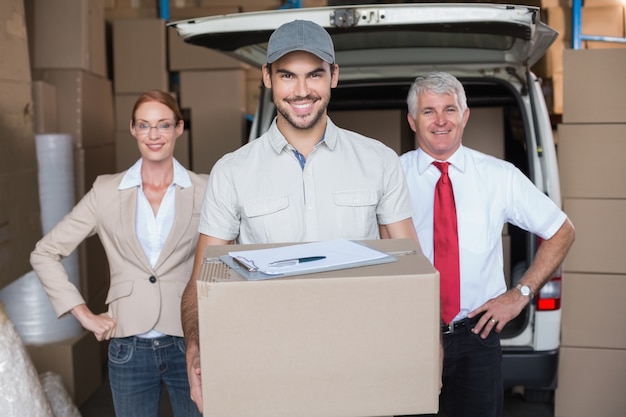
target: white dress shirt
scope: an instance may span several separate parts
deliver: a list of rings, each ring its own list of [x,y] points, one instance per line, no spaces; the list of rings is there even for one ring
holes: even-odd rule
[[[173,163],[173,181],[168,187],[159,207],[158,211],[155,215],[149,201],[144,193],[141,175],[142,159],[140,158],[132,167],[128,169],[119,186],[120,190],[135,187],[139,187],[137,195],[136,226],[136,235],[151,266],[154,267],[157,261],[174,222],[175,214],[175,185],[185,188],[192,186],[188,173],[174,158]],[[154,329],[137,337],[158,337],[164,335]]]
[[[457,213],[460,254],[461,288],[461,310],[454,320],[464,318],[471,311],[507,290],[503,269],[502,232],[504,224],[508,222],[543,238],[548,239],[555,234],[566,219],[565,213],[548,197],[544,194],[518,169],[510,163],[462,146],[447,160],[450,164],[449,173],[453,188]],[[434,159],[419,149],[404,154],[400,158],[406,175],[413,206],[413,219],[418,237],[424,254],[433,262],[433,210],[435,185],[441,173],[432,163]]]

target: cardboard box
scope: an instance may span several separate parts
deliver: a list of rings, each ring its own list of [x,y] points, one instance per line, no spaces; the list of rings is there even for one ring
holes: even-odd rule
[[[246,71],[246,113],[250,115],[255,115],[259,102],[261,93],[262,83],[263,83],[261,70],[257,68],[251,68]]]
[[[58,118],[58,133],[69,133],[73,136],[75,149],[114,143],[114,120],[113,99],[111,81],[87,71],[79,70],[34,70],[32,79],[46,82],[55,86],[57,102],[56,106]]]
[[[80,275],[80,290],[86,301],[93,307],[94,297],[109,287],[110,275],[107,258],[98,236],[92,236],[78,246]],[[77,202],[83,197],[90,188],[98,175],[115,173],[115,142],[107,144],[84,148],[74,148],[74,155],[75,189],[76,193],[75,198]],[[101,312],[106,310],[96,310]]]
[[[406,111],[402,110],[341,110],[337,111],[329,112],[329,116],[337,126],[356,132],[371,138],[377,139],[400,154],[408,151],[414,149],[415,144],[414,135],[408,124],[406,116]]]
[[[229,70],[180,71],[180,102],[181,108],[190,109],[190,133],[191,169],[199,173],[209,173],[215,162],[225,154],[238,149],[246,140],[245,115],[245,98],[246,76],[245,69],[233,69]]]
[[[558,37],[545,54],[532,68],[537,75],[543,78],[552,78],[555,73],[562,73],[564,69],[563,56],[565,49],[572,49],[572,8],[556,6],[553,7],[542,6],[542,20],[559,33]],[[586,0],[585,5],[581,10],[581,34],[588,35],[618,37],[624,37],[625,31],[625,13],[623,4],[617,4],[591,7]],[[583,48],[611,48],[624,47],[624,44],[593,41],[583,41]]]
[[[115,173],[115,142],[84,148],[74,148],[74,155],[75,185],[76,191],[76,201],[78,201],[90,188],[98,175]]]
[[[35,142],[32,125],[32,100],[30,82],[6,81],[0,79],[0,119],[0,201],[0,288],[4,287],[30,271],[29,256],[35,244],[42,237],[41,220],[39,204],[37,164]]]
[[[81,69],[107,78],[104,6],[104,0],[66,0],[60,1],[32,0],[34,24],[30,29],[30,33],[33,38],[33,68],[42,69]]]
[[[139,97],[139,93],[133,93],[129,94],[115,94],[114,97],[115,127],[116,133],[123,131],[128,132],[130,125],[130,121],[132,117],[132,110],[135,103]]]
[[[504,125],[504,117],[503,108],[499,107],[486,107],[484,108],[479,107],[471,109],[469,120],[464,131],[462,140],[463,145],[504,160],[505,154]]]
[[[569,198],[607,198],[626,199],[626,165],[623,158],[626,153],[626,124],[558,124],[558,130],[560,139],[558,152],[562,196]]]
[[[624,4],[616,5],[591,7],[584,6],[581,11],[581,35],[588,35],[618,37],[624,37],[625,32],[624,11]],[[589,41],[584,41],[586,48],[595,48],[616,47],[607,42]]]
[[[624,5],[622,0],[584,0],[584,6],[589,8],[594,7],[608,6],[615,5]],[[554,7],[559,6],[563,7],[567,6],[572,7],[574,1],[570,0],[540,0],[540,7]]]
[[[3,0],[0,4],[0,39],[0,51],[2,51],[3,58],[0,65],[0,80],[26,82],[30,81],[30,74],[29,49],[25,16],[24,3],[22,0]]]
[[[552,77],[549,81],[551,85],[551,106],[549,106],[549,111],[553,114],[563,114],[563,72],[556,72],[552,74]]]
[[[42,81],[34,81],[32,84],[33,108],[33,129],[36,134],[43,133],[53,133],[58,132],[58,119],[56,103],[57,99],[56,94],[56,86]]]
[[[571,199],[565,198],[563,204],[564,210],[571,219],[576,229],[576,240],[570,249],[564,263],[565,272],[588,273],[603,273],[626,274],[626,257],[623,250],[626,246],[626,222],[624,222],[624,213],[626,213],[626,199]]]
[[[102,364],[100,358],[100,349],[99,344],[92,332],[84,331],[80,335],[74,338],[54,343],[39,345],[27,345],[26,348],[38,373],[42,373],[50,371],[60,375],[65,387],[77,406],[81,406],[100,386],[103,380],[102,375]]]
[[[142,93],[147,90],[158,89],[169,92],[169,82],[166,57],[166,40],[165,21],[161,19],[120,19],[113,21],[113,54],[114,88],[116,94],[127,93]]]
[[[559,361],[559,385],[555,395],[555,417],[622,416],[626,407],[626,397],[623,392],[626,384],[626,350],[561,347]]]
[[[622,331],[615,331],[614,322],[620,318],[626,316],[626,304],[623,299],[626,289],[626,275],[566,273],[563,280],[562,311],[562,345],[572,347],[626,349],[626,333]]]
[[[175,28],[171,27],[168,30],[168,39],[169,71],[194,70],[221,69],[236,69],[241,68],[246,69],[250,66],[236,59],[231,57],[224,53],[215,50],[186,43],[181,36],[179,36]]]
[[[563,123],[626,123],[626,114],[623,110],[623,103],[626,96],[626,84],[623,79],[624,69],[626,65],[626,49],[592,49],[588,50],[564,50],[564,96]]]
[[[243,11],[239,5],[227,4],[218,5],[212,4],[201,7],[175,7],[170,9],[170,21],[184,20],[203,17],[236,13]]]
[[[440,320],[439,309],[439,275],[426,258],[416,250],[413,241],[406,239],[365,241],[372,247],[397,255],[397,262],[357,268],[257,281],[248,281],[219,261],[205,263],[198,284],[198,291],[203,384],[204,415],[208,417],[230,415],[264,417],[295,416],[314,417],[407,415],[438,412],[438,400]],[[204,257],[214,259],[233,250],[268,248],[277,245],[241,245],[237,246],[206,246]]]

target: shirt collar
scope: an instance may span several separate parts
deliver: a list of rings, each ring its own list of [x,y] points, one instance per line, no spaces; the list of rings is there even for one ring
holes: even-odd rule
[[[277,127],[277,118],[274,119],[268,131],[269,137],[269,141],[271,146],[278,155],[288,144],[286,139]],[[318,143],[316,147],[323,143],[325,143],[332,151],[337,143],[338,129],[332,122],[328,116],[326,116],[327,120],[326,130],[323,136]]]
[[[142,163],[143,159],[141,158],[132,165],[125,173],[118,187],[119,190],[123,190],[135,187],[141,187],[142,183],[141,172]],[[173,183],[183,188],[187,188],[192,185],[191,180],[187,171],[174,157],[173,160]]]
[[[464,171],[465,163],[465,148],[461,145],[446,161],[448,162],[457,169],[462,172]],[[422,149],[418,149],[417,155],[417,159],[418,163],[417,165],[418,171],[420,175],[424,173],[436,159],[426,153]]]

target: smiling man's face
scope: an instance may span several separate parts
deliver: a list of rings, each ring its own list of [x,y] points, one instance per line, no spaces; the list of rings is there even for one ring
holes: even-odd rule
[[[465,126],[469,117],[469,108],[462,112],[456,95],[447,94],[439,95],[426,91],[419,94],[416,116],[408,114],[408,121],[415,134],[417,145],[425,152],[437,160],[446,160],[460,147]]]

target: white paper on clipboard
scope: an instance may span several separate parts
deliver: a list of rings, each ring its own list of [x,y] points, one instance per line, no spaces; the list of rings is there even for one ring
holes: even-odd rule
[[[369,247],[361,243],[343,239],[323,241],[256,250],[228,252],[228,256],[219,258],[239,272],[248,280],[256,280],[334,270],[396,261],[396,258],[384,252]],[[277,267],[270,266],[270,264],[283,260],[304,258],[320,256],[325,259]]]

